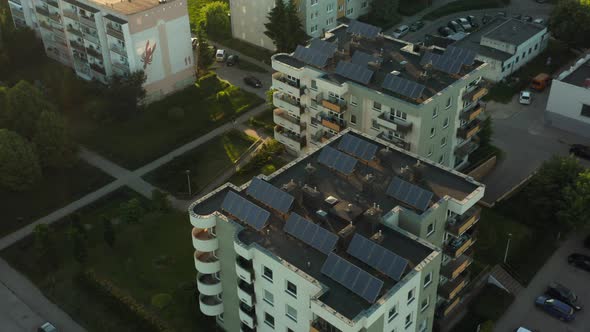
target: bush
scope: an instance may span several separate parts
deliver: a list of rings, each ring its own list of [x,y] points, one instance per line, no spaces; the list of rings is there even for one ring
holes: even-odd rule
[[[275,172],[276,171],[276,167],[272,164],[267,164],[269,165],[265,165],[262,169],[262,173],[265,175],[269,175]]]
[[[154,295],[151,300],[151,305],[161,310],[168,306],[172,301],[172,297],[170,294],[164,293],[161,293]]]
[[[242,174],[249,173],[258,170],[264,170],[265,168],[270,171],[270,167],[275,168],[272,162],[273,158],[280,154],[284,152],[285,149],[283,145],[273,139],[265,144],[263,148],[253,157],[253,159],[237,172]]]
[[[227,91],[219,91],[216,95],[216,100],[220,103],[227,104],[231,102],[230,95]]]
[[[81,284],[101,297],[108,301],[125,315],[135,320],[140,327],[140,330],[159,332],[164,331],[169,332],[173,331],[170,326],[153,313],[147,310],[144,306],[128,295],[109,281],[96,275],[94,271],[87,270],[79,275],[78,279]],[[158,301],[165,301],[168,294],[160,294]]]
[[[180,120],[184,118],[185,112],[184,114],[184,109],[180,107],[174,107],[170,109],[169,109],[167,113],[168,113],[168,118],[172,120]]]

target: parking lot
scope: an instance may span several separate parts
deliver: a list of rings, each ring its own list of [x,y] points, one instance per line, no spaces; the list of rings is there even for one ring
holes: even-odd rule
[[[578,236],[565,242],[554,254],[537,274],[528,287],[519,294],[502,318],[497,323],[494,332],[511,332],[521,326],[541,332],[590,332],[590,288],[588,284],[590,280],[590,272],[584,271],[571,266],[567,263],[567,256],[574,252],[590,254],[590,250],[583,248],[582,243],[582,236]],[[577,313],[574,321],[567,323],[561,321],[535,307],[534,302],[535,298],[544,292],[550,281],[556,281],[572,289],[578,295],[580,303],[585,307]]]

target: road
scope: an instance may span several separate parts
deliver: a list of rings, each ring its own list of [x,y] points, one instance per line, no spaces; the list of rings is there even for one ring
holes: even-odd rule
[[[512,331],[521,326],[544,332],[590,332],[590,310],[588,310],[588,299],[590,299],[590,287],[588,287],[588,281],[590,277],[590,272],[580,270],[567,264],[567,256],[573,252],[579,252],[590,254],[590,250],[582,248],[582,236],[577,235],[563,244],[551,257],[535,276],[527,288],[522,291],[516,298],[505,314],[499,319],[494,328],[494,332],[507,332]],[[585,308],[578,312],[575,320],[570,323],[564,323],[534,307],[534,299],[543,292],[550,281],[556,281],[572,289],[579,297]]]

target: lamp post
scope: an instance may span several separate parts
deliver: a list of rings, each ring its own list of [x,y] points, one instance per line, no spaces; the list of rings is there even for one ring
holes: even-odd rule
[[[185,172],[187,176],[187,181],[188,187],[189,199],[192,195],[191,185],[190,176],[190,170],[187,169]]]
[[[506,246],[504,258],[503,262],[506,263],[509,249],[510,244],[512,235],[511,233],[508,233],[508,238]]]

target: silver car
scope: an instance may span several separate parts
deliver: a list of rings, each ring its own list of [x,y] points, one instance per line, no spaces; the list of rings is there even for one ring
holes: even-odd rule
[[[406,35],[409,31],[410,30],[408,26],[406,25],[402,25],[398,27],[393,31],[392,36],[397,39],[398,39]]]

